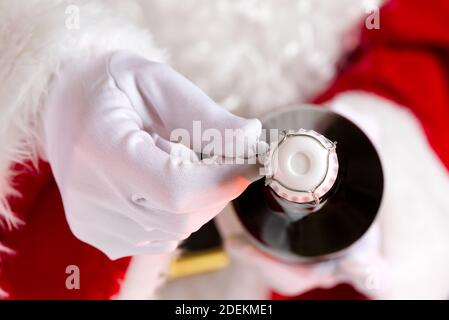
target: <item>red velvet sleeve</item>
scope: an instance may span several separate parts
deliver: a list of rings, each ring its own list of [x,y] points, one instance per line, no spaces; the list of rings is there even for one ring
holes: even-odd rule
[[[39,171],[32,169],[31,163],[27,166],[16,165],[15,170],[19,172],[15,180],[15,186],[22,196],[10,200],[10,204],[15,213],[26,223],[20,227],[13,230],[0,229],[0,243],[13,250],[14,254],[1,254],[0,259],[0,288],[7,293],[9,299],[109,299],[119,292],[120,284],[123,280],[131,258],[111,261],[100,251],[77,239],[71,232],[65,218],[63,206],[58,189],[48,164],[39,162]],[[66,286],[66,280],[68,276],[65,269],[70,265],[76,265],[80,272],[80,288],[69,290]]]
[[[420,0],[390,0],[380,11],[380,29],[367,30],[363,25],[363,29],[360,46],[346,60],[343,67],[335,81],[328,90],[318,97],[315,102],[320,103],[330,99],[339,93],[350,90],[361,90],[373,93],[385,97],[411,109],[420,122],[430,144],[445,165],[449,170],[449,1],[445,0],[424,1]]]

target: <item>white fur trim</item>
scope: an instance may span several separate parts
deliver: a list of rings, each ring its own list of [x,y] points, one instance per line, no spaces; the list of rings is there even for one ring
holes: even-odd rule
[[[75,6],[69,7],[71,2],[54,0],[42,1],[32,0],[30,1],[1,1],[0,6],[0,42],[2,46],[0,54],[0,221],[11,228],[19,223],[7,203],[7,197],[18,195],[11,183],[14,174],[11,170],[11,165],[29,160],[36,162],[38,153],[37,144],[39,137],[39,130],[38,120],[52,76],[57,73],[63,63],[82,54],[95,54],[118,49],[127,49],[132,50],[150,59],[161,61],[164,53],[155,47],[148,32],[134,25],[137,20],[135,7],[132,1],[77,1]],[[79,30],[73,23],[74,10],[79,12]]]
[[[449,199],[446,194],[449,189],[449,176],[448,171],[428,142],[420,123],[410,110],[380,97],[364,92],[347,92],[336,97],[330,104],[333,110],[342,114],[355,122],[373,140],[383,164],[384,176],[384,196],[377,221],[380,228],[380,256],[373,251],[372,258],[360,259],[361,255],[354,254],[349,264],[352,269],[346,268],[348,277],[358,277],[355,284],[368,295],[383,299],[447,299],[449,295]],[[373,276],[378,283],[374,286],[368,284]]]
[[[214,0],[156,0],[152,1],[140,0],[145,7],[145,14],[155,39],[170,51],[172,65],[176,70],[189,78],[219,104],[237,113],[251,117],[259,116],[271,110],[287,105],[304,102],[326,88],[335,75],[337,63],[343,53],[353,49],[358,43],[358,22],[370,13],[368,9],[380,3],[379,0],[362,1],[358,0]]]

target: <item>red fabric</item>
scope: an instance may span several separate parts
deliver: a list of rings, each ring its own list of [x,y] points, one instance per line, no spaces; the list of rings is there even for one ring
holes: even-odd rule
[[[392,0],[387,3],[380,13],[380,29],[364,30],[360,46],[347,61],[339,76],[329,90],[328,90],[315,101],[320,103],[330,99],[338,93],[349,90],[363,90],[383,96],[409,108],[418,118],[432,147],[449,170],[449,22],[449,1],[445,0],[424,1],[420,0]]]
[[[430,144],[445,165],[449,170],[449,13],[449,1],[445,0],[424,1],[420,0],[391,0],[385,4],[380,13],[380,29],[368,30],[362,26],[363,30],[359,48],[347,58],[337,78],[328,90],[315,99],[314,103],[324,103],[340,93],[350,90],[362,90],[382,96],[409,108],[419,120]],[[356,298],[363,297],[350,287],[341,285],[328,290],[317,289],[295,297],[286,297],[273,293],[273,298],[298,299]]]
[[[15,250],[15,254],[10,256],[2,255],[0,270],[0,287],[9,293],[9,299],[108,299],[118,292],[120,282],[123,278],[129,263],[129,259],[123,259],[113,262],[98,250],[76,239],[70,231],[65,219],[64,212],[58,189],[47,164],[41,162],[39,173],[29,168],[17,167],[23,172],[17,178],[16,183],[23,196],[10,202],[14,210],[24,220],[26,224],[18,230],[0,232],[0,242]],[[80,275],[80,290],[68,290],[65,283],[68,276],[65,269],[70,265],[75,265],[79,267]]]

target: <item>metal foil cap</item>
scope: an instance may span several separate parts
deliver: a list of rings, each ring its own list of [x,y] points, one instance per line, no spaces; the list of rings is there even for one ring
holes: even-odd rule
[[[310,203],[316,205],[320,205],[320,200],[333,186],[337,178],[339,165],[336,150],[336,143],[329,140],[322,135],[312,130],[299,129],[283,131],[277,142],[272,143],[268,157],[265,164],[267,169],[266,182],[273,190],[277,195],[289,201],[297,203]]]

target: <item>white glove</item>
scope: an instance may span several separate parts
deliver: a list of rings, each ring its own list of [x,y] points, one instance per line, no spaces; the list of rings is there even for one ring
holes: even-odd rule
[[[186,238],[221,211],[229,201],[238,196],[258,175],[258,167],[250,161],[240,164],[223,164],[198,159],[194,151],[179,143],[169,142],[170,135],[174,129],[186,129],[191,136],[191,141],[182,140],[200,153],[203,146],[194,135],[192,122],[200,119],[202,129],[218,129],[221,134],[227,129],[239,129],[238,143],[245,140],[248,147],[235,154],[233,145],[224,145],[220,157],[241,157],[254,155],[258,139],[261,133],[261,124],[257,119],[248,120],[231,114],[217,105],[193,84],[166,65],[149,61],[128,52],[116,52],[102,57],[86,58],[70,63],[54,81],[43,117],[42,155],[50,164],[61,194],[68,223],[75,236],[102,251],[112,259],[146,253],[162,253],[174,250],[180,241]]]
[[[347,93],[339,96],[329,104],[332,109],[354,121],[373,140],[383,164],[385,187],[382,203],[376,221],[366,234],[347,251],[345,255],[338,259],[312,264],[289,265],[274,260],[239,238],[235,238],[227,243],[228,248],[235,254],[245,258],[247,262],[273,290],[286,295],[297,295],[317,287],[328,288],[342,282],[351,283],[361,292],[372,298],[387,299],[449,299],[449,198],[446,194],[449,190],[449,176],[446,169],[430,147],[418,122],[408,110],[376,96],[362,93]]]

